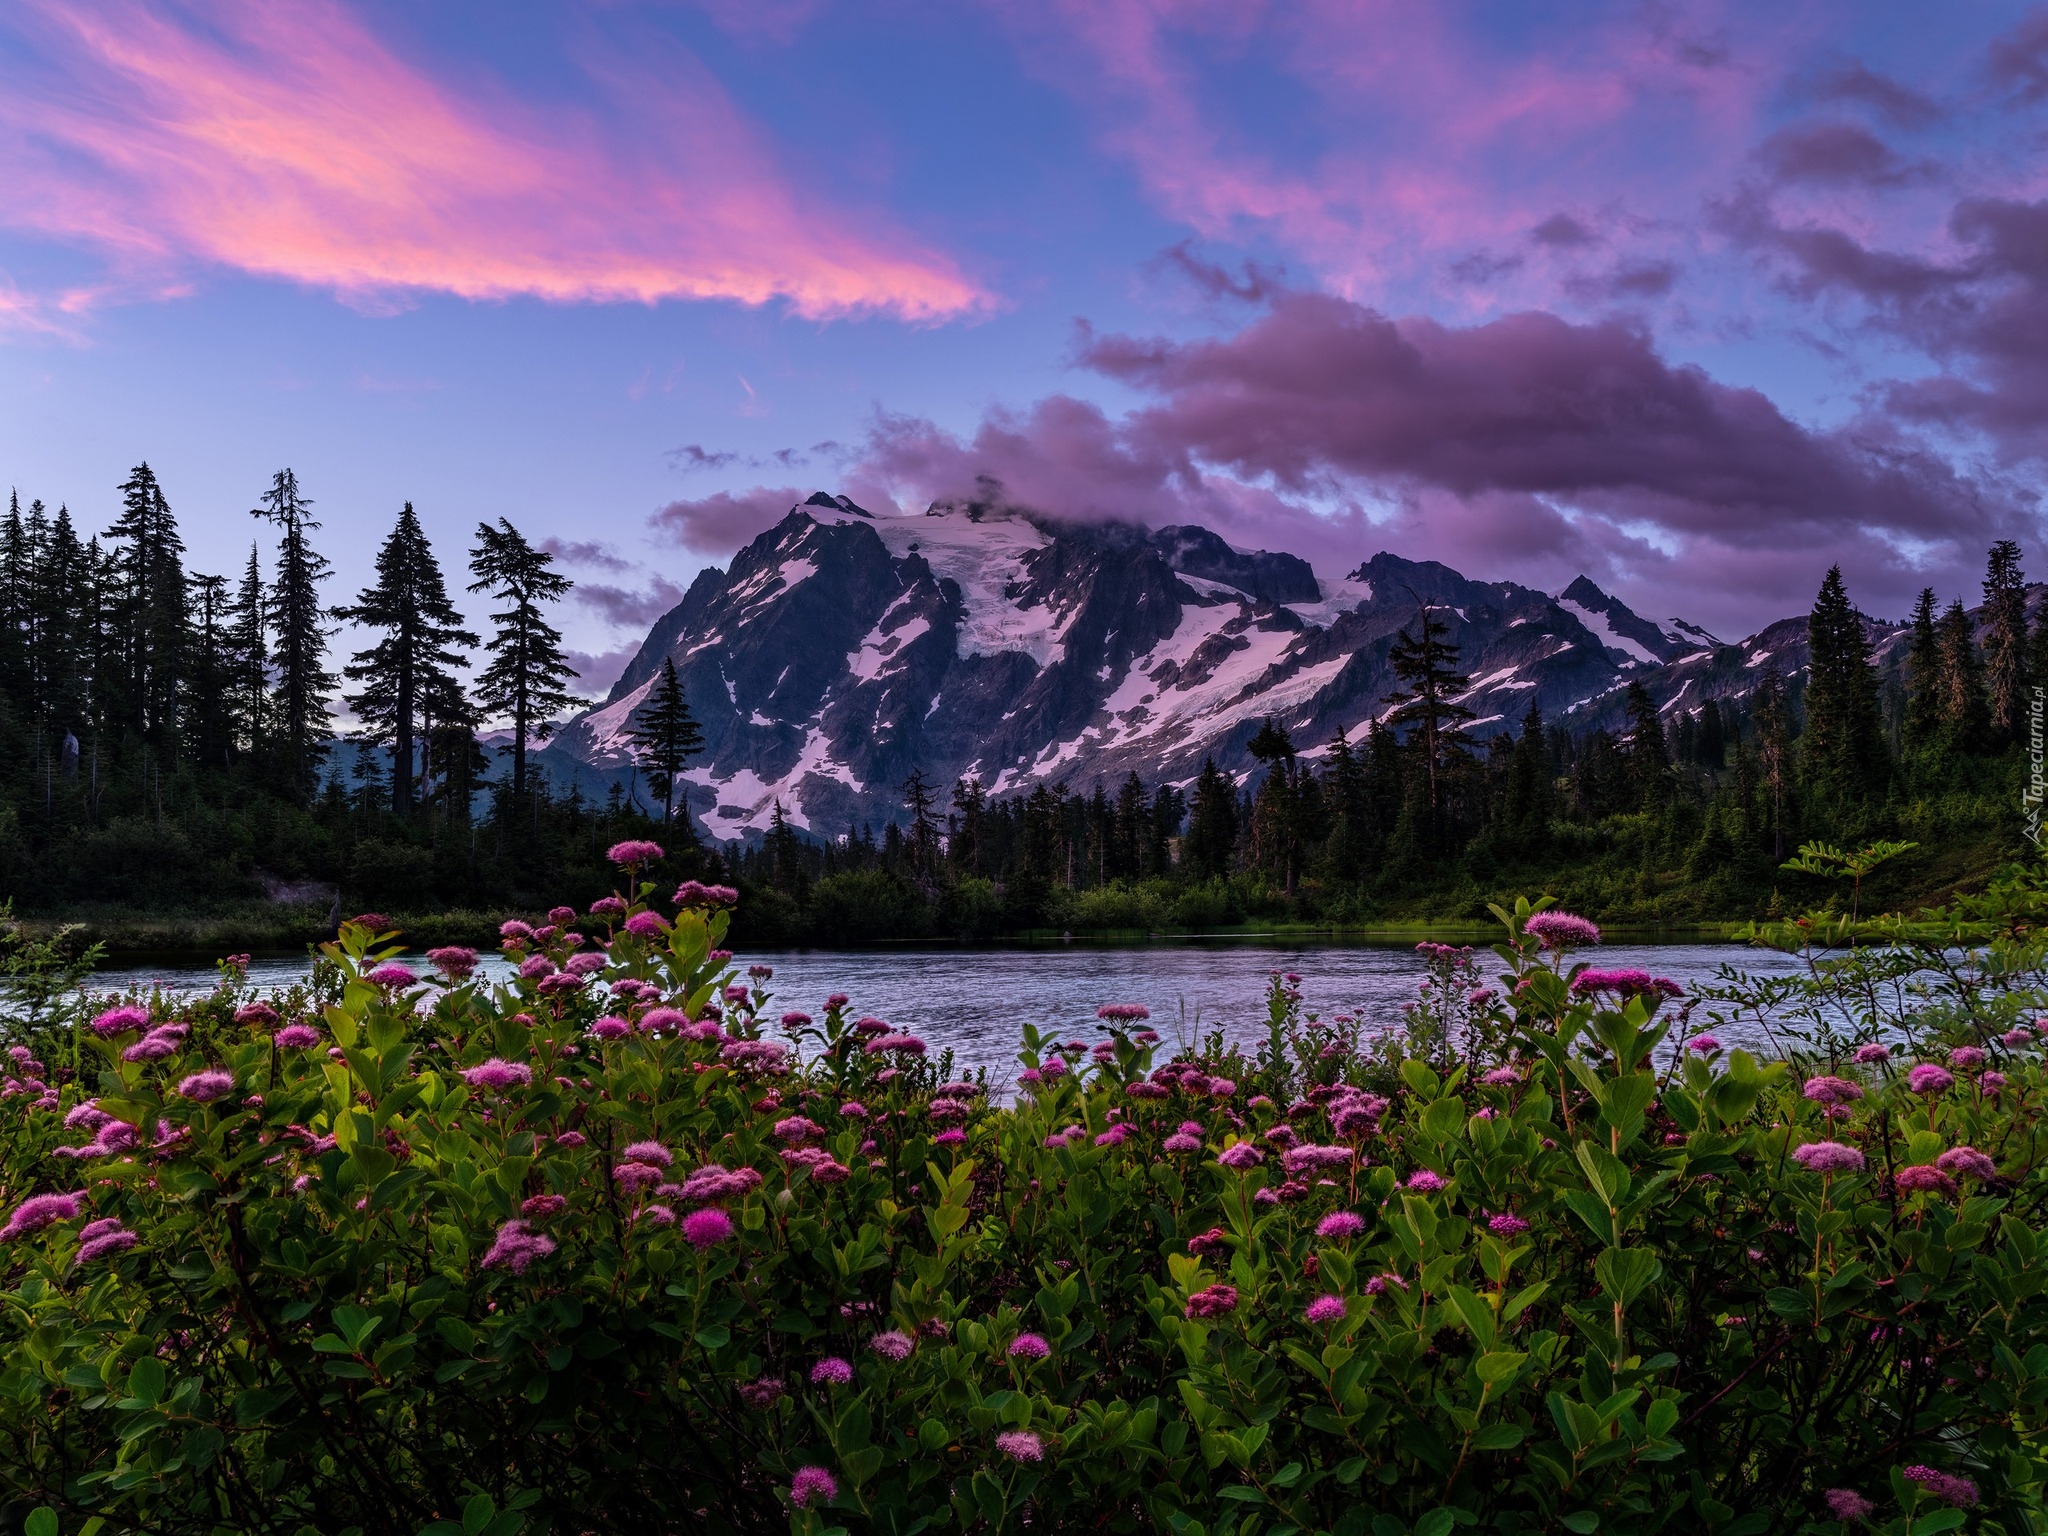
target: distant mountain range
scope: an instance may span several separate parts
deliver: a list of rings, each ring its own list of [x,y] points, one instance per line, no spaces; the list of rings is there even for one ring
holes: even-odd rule
[[[1462,699],[1480,739],[1518,724],[1532,702],[1574,731],[1619,723],[1627,684],[1640,681],[1665,712],[1749,694],[1768,666],[1795,681],[1807,665],[1805,616],[1785,619],[1734,645],[1683,619],[1648,620],[1582,576],[1554,595],[1510,582],[1476,582],[1441,564],[1377,553],[1340,580],[1320,580],[1305,560],[1284,552],[1238,550],[1205,528],[1063,523],[977,506],[935,505],[924,516],[875,516],[844,497],[817,493],[740,551],[725,570],[705,569],[655,626],[603,704],[567,724],[541,756],[558,778],[610,784],[631,766],[625,731],[668,656],[674,658],[707,747],[689,771],[691,810],[715,839],[745,838],[766,828],[778,800],[790,822],[824,836],[900,813],[900,787],[914,768],[940,788],[969,773],[1000,794],[1048,781],[1082,785],[1136,771],[1148,782],[1189,780],[1207,755],[1238,775],[1256,766],[1244,746],[1270,714],[1305,748],[1319,752],[1340,727],[1357,736],[1396,687],[1387,650],[1425,602],[1438,608],[1473,685]],[[1873,624],[1874,638],[1887,651],[1904,631]]]

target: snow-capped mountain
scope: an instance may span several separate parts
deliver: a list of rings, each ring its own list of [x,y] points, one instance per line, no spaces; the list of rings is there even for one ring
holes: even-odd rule
[[[745,837],[766,827],[778,801],[793,824],[824,834],[897,813],[902,782],[916,768],[938,787],[970,773],[1001,794],[1044,781],[1086,784],[1136,771],[1148,782],[1191,779],[1206,755],[1238,774],[1254,766],[1244,746],[1269,714],[1314,754],[1340,729],[1356,735],[1397,687],[1386,654],[1426,603],[1448,627],[1472,686],[1462,699],[1480,739],[1518,724],[1532,703],[1575,728],[1609,722],[1631,680],[1673,709],[1753,687],[1762,663],[1684,620],[1647,621],[1582,577],[1554,596],[1515,583],[1474,581],[1443,565],[1378,553],[1341,579],[1324,580],[1293,554],[1236,549],[1205,528],[1057,524],[1015,512],[939,504],[922,516],[875,516],[844,498],[818,493],[740,551],[726,570],[706,569],[652,631],[604,704],[568,724],[544,755],[558,765],[622,777],[631,760],[626,731],[668,657],[674,658],[707,747],[689,770],[691,808],[715,838]],[[1796,649],[1786,673],[1804,665],[1803,619]]]

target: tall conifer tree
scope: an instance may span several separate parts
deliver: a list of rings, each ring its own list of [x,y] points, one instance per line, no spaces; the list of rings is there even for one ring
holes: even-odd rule
[[[123,667],[121,709],[123,725],[145,739],[163,746],[175,735],[186,666],[189,618],[182,538],[157,478],[146,462],[138,465],[122,485],[123,511],[106,536],[121,546],[109,555],[113,580],[113,621]]]
[[[329,563],[311,544],[309,534],[321,525],[310,516],[311,499],[303,497],[292,469],[279,470],[252,515],[278,527],[280,540],[267,614],[276,642],[272,719],[281,778],[295,795],[311,799],[331,735],[328,701],[337,680],[327,669],[328,615],[319,590],[331,571]]]
[[[455,647],[477,645],[448,598],[439,563],[409,501],[376,558],[376,583],[360,593],[357,603],[335,608],[334,617],[383,632],[383,638],[353,657],[344,674],[361,689],[347,698],[362,724],[356,739],[389,747],[392,753],[391,802],[394,813],[404,818],[413,808],[420,726],[429,710],[446,716],[449,700],[460,697],[453,670],[468,663]]]
[[[566,596],[573,584],[568,578],[550,569],[554,556],[533,546],[503,517],[495,528],[480,522],[471,556],[472,592],[486,591],[507,605],[490,616],[496,628],[487,648],[494,658],[477,680],[476,698],[481,711],[510,718],[513,729],[513,795],[523,799],[527,788],[528,740],[545,740],[555,729],[554,717],[575,701],[562,685],[577,674],[563,656],[561,633],[546,622],[541,608]]]
[[[2003,745],[2022,734],[2026,711],[2026,596],[2019,544],[2011,540],[2001,540],[1991,545],[1983,587],[1985,629],[1983,662],[1990,730],[1995,744]]]
[[[1880,714],[1878,678],[1870,657],[1863,621],[1849,600],[1839,566],[1829,568],[1808,621],[1810,659],[1803,741],[1804,764],[1810,783],[1838,801],[1870,794],[1882,788],[1888,765]]]
[[[664,658],[662,672],[640,707],[634,712],[627,735],[638,765],[647,776],[650,787],[663,796],[663,821],[673,820],[677,788],[686,762],[703,751],[702,732],[690,710],[672,658]],[[685,801],[683,821],[685,831],[690,830],[687,805]]]
[[[1921,590],[1910,619],[1912,630],[1906,661],[1906,703],[1903,737],[1908,748],[1921,749],[1933,744],[1940,732],[1941,720],[1940,691],[1940,647],[1937,631],[1937,604],[1934,588],[1928,587]]]

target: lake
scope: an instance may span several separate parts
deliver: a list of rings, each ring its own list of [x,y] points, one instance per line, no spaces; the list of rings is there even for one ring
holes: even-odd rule
[[[1010,1075],[1023,1023],[1093,1038],[1095,1010],[1104,1003],[1143,1003],[1164,1040],[1189,1039],[1220,1026],[1231,1040],[1262,1039],[1266,980],[1273,969],[1299,973],[1305,1009],[1326,1016],[1349,1012],[1373,1024],[1396,1025],[1426,972],[1411,943],[1289,943],[1231,940],[1135,946],[1060,943],[1009,948],[773,951],[741,955],[738,962],[772,965],[770,1018],[792,1008],[821,1015],[826,996],[844,991],[858,1012],[873,1014],[925,1038],[935,1053],[951,1047],[962,1065]],[[1799,962],[1780,953],[1729,943],[1606,944],[1591,953],[1603,967],[1640,967],[1691,988],[1712,981],[1723,963],[1772,974],[1795,970]],[[173,991],[211,991],[217,979],[212,967],[168,962],[156,965],[117,965],[95,974],[93,986],[115,991],[160,984]],[[258,986],[282,985],[307,974],[305,956],[257,956],[249,974]],[[1770,1042],[1741,1030],[1716,1028],[1724,1042],[1769,1051]],[[1481,950],[1481,971],[1491,984],[1501,968],[1496,958]],[[484,969],[493,976],[510,975],[502,959],[489,954]]]

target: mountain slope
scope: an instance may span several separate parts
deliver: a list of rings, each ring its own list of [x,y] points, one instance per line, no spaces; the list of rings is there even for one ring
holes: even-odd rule
[[[1725,646],[1695,624],[1647,621],[1582,577],[1554,596],[1511,582],[1476,582],[1441,564],[1377,553],[1339,580],[1319,581],[1305,560],[1282,552],[1237,550],[1205,528],[1059,524],[1010,511],[939,504],[922,516],[875,516],[843,498],[818,493],[740,551],[725,571],[705,570],[654,628],[604,704],[571,722],[543,755],[559,775],[615,780],[631,770],[626,731],[666,658],[674,658],[707,744],[689,771],[691,809],[718,839],[758,834],[780,803],[791,822],[824,835],[899,812],[901,783],[916,769],[938,786],[975,773],[995,792],[1138,773],[1149,782],[1189,780],[1208,755],[1233,774],[1254,767],[1244,745],[1270,714],[1310,752],[1384,714],[1395,684],[1387,651],[1425,604],[1438,609],[1472,684],[1463,698],[1480,739],[1518,724],[1532,704],[1577,730],[1612,722],[1629,682],[1641,682],[1663,708],[1695,708],[1703,698],[1746,694],[1773,658],[1789,676],[1804,666],[1804,620],[1788,620],[1737,646]]]

